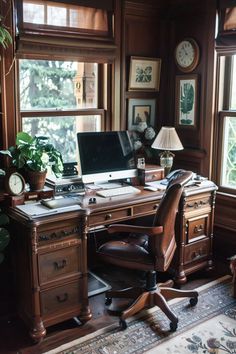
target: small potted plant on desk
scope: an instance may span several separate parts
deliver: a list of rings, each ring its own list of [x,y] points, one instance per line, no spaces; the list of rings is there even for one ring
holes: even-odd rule
[[[23,132],[19,132],[16,137],[16,146],[9,147],[9,149],[0,151],[1,153],[11,157],[12,161],[12,165],[23,175],[26,181],[30,186],[30,190],[34,191],[43,189],[45,183],[47,171],[50,170],[50,174],[54,174],[58,177],[62,175],[63,169],[63,163],[61,154],[53,145],[48,142],[49,138],[44,136],[38,136],[32,137],[27,133]]]

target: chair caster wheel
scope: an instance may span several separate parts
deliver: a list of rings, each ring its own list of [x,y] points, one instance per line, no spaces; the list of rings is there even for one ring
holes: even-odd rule
[[[123,330],[125,330],[127,327],[127,322],[125,320],[121,319],[119,321],[120,328]]]
[[[106,299],[105,297],[105,305],[108,306],[112,303],[112,298],[107,297]]]
[[[178,326],[178,322],[170,322],[170,330],[171,332],[175,332],[176,331]]]
[[[191,306],[195,306],[198,302],[198,297],[194,297],[196,298],[191,298],[190,300],[190,304]]]

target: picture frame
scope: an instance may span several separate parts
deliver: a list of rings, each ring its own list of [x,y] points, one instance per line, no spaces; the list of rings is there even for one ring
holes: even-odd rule
[[[128,91],[159,91],[160,82],[161,64],[161,58],[156,58],[136,57],[132,56],[130,60],[130,65],[129,80]]]
[[[155,121],[156,101],[155,99],[129,99],[128,102],[128,130],[132,131],[137,130],[137,126],[142,122],[146,122],[148,126],[154,126]]]
[[[196,128],[197,115],[198,85],[198,77],[197,74],[176,76],[176,86],[175,105],[176,109],[175,110],[176,121],[176,125],[180,127],[185,127]]]

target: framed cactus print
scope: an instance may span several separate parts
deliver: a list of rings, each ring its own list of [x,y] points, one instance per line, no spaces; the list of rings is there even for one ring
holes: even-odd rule
[[[192,128],[196,127],[197,111],[197,91],[198,79],[197,75],[184,75],[182,76],[176,76],[176,125],[183,127],[192,127]]]

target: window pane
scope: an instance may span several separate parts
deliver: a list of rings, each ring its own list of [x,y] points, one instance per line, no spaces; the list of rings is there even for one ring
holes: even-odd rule
[[[84,63],[64,61],[29,60],[28,60],[24,59],[19,60],[20,81],[20,110],[32,110],[55,109],[61,110],[66,109],[91,108],[97,108],[98,103],[97,99],[98,75],[98,64],[94,63]]]
[[[23,21],[35,24],[44,24],[45,20],[44,13],[44,5],[42,4],[36,4],[32,5],[31,3],[24,2],[23,5]]]
[[[235,110],[236,108],[236,56],[234,56],[236,55],[232,56],[232,74],[231,78],[232,80],[231,87],[230,104],[230,109]]]
[[[27,23],[48,25],[49,26],[54,26],[67,27],[84,30],[93,31],[98,31],[103,35],[108,33],[108,18],[107,11],[100,9],[80,6],[68,4],[56,3],[52,4],[52,2],[43,0],[44,1],[36,0],[23,0],[23,21]]]
[[[222,144],[223,152],[223,161],[221,177],[221,185],[230,188],[236,188],[236,117],[225,117],[224,121],[223,146]]]
[[[77,132],[96,131],[101,131],[102,120],[100,115],[86,115],[82,116],[71,116],[49,117],[44,117],[22,118],[22,131],[29,133],[31,136],[40,135],[50,136],[50,141],[62,154],[63,158],[63,162],[73,162],[77,161]]]
[[[225,11],[224,26],[224,30],[229,30],[236,29],[236,7],[230,7],[232,8],[227,8]]]

